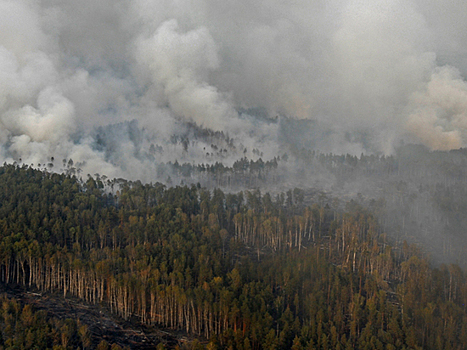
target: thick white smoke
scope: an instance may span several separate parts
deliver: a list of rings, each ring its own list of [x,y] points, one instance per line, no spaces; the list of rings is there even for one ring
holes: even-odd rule
[[[215,86],[209,85],[209,73],[219,68],[219,60],[215,43],[209,32],[204,26],[185,33],[181,33],[177,20],[173,19],[161,24],[154,34],[148,38],[140,38],[137,43],[137,60],[144,68],[148,68],[152,81],[155,85],[154,98],[166,103],[175,114],[194,121],[200,125],[222,131],[226,126],[227,120],[233,118],[236,113],[226,97],[221,94]]]
[[[351,0],[300,2],[284,2],[280,0],[223,2],[208,0],[183,1],[145,0],[112,0],[74,2],[59,0],[0,0],[0,156],[4,161],[22,160],[36,165],[54,159],[74,159],[86,172],[151,180],[155,170],[153,158],[144,163],[143,151],[154,142],[166,151],[159,160],[180,159],[191,162],[205,161],[208,144],[197,147],[185,145],[184,153],[171,146],[171,135],[185,128],[185,122],[194,122],[198,125],[227,133],[246,149],[263,148],[272,156],[280,151],[277,142],[280,124],[260,122],[237,112],[262,107],[273,119],[276,115],[314,120],[316,129],[327,131],[315,146],[324,151],[351,153],[370,152],[390,153],[400,140],[420,142],[433,149],[449,149],[467,146],[467,85],[464,77],[467,70],[467,25],[464,20],[467,5],[459,0],[441,4],[435,1],[408,0],[372,1]],[[119,157],[114,157],[96,143],[95,131],[97,127],[136,120],[146,133],[139,141],[123,139],[116,131]]]
[[[424,89],[412,95],[411,103],[409,109],[411,112],[407,121],[407,128],[416,137],[418,141],[434,149],[447,150],[463,147],[466,145],[467,129],[467,85],[460,75],[459,71],[452,67],[445,66],[435,70]]]

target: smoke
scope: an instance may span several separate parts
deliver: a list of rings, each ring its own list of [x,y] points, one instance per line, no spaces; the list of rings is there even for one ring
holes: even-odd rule
[[[288,143],[335,153],[391,153],[402,140],[419,142],[432,149],[447,150],[466,146],[467,66],[467,25],[463,18],[467,5],[460,1],[439,4],[435,1],[374,1],[352,0],[300,2],[269,0],[265,2],[196,0],[192,1],[136,0],[66,2],[61,0],[0,0],[0,156],[3,161],[21,160],[29,164],[45,163],[51,159],[73,159],[87,173],[155,180],[159,161],[213,162],[220,159],[228,164],[242,156],[257,157],[260,149],[264,158],[284,152]],[[197,137],[189,123],[224,133],[223,138]],[[289,136],[284,117],[305,120],[299,132]],[[227,149],[217,157],[210,144],[220,142],[216,147]],[[136,121],[139,132],[125,126],[129,121]],[[260,107],[266,117],[254,113]],[[103,144],[96,138],[105,134]]]
[[[139,39],[137,43],[137,60],[143,67],[148,68],[151,80],[155,85],[154,98],[160,98],[162,103],[166,103],[174,114],[201,125],[216,130],[223,130],[226,125],[227,119],[234,117],[235,113],[231,103],[215,86],[209,85],[208,80],[209,73],[219,68],[219,60],[215,43],[208,30],[203,26],[185,33],[181,33],[176,19],[172,19],[161,24],[152,37]]]
[[[432,149],[446,150],[459,148],[465,146],[467,126],[467,84],[461,77],[458,71],[451,67],[441,67],[433,73],[430,80],[424,90],[417,93],[412,96],[413,111],[409,116],[407,127],[420,142],[428,146]]]

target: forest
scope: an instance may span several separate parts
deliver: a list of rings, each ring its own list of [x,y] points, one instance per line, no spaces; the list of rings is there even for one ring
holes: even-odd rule
[[[255,190],[231,193],[217,189],[209,190],[198,185],[167,187],[162,184],[121,181],[115,186],[99,177],[89,176],[85,182],[73,175],[40,171],[26,165],[4,165],[0,169],[0,281],[5,285],[19,285],[32,291],[43,293],[60,293],[63,298],[78,298],[84,303],[100,305],[122,319],[193,335],[198,340],[180,344],[175,347],[193,349],[462,349],[467,342],[467,284],[465,272],[457,263],[434,263],[425,250],[416,245],[388,234],[383,218],[358,200],[342,201],[324,196],[307,196],[306,191],[297,188],[275,195]],[[1,316],[0,347],[7,349],[27,349],[29,344],[40,344],[39,348],[69,349],[84,348],[110,348],[110,344],[96,344],[78,319],[60,320],[48,319],[43,312],[3,296]],[[172,347],[161,341],[159,349]]]

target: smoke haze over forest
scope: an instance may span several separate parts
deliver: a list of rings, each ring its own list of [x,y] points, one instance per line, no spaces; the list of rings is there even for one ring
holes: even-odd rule
[[[0,315],[0,347],[63,347],[109,347],[105,339],[115,341],[110,348],[166,348],[220,348],[241,349],[461,349],[467,342],[467,44],[467,1],[404,0],[225,1],[203,0],[0,0],[0,165],[0,288],[20,294],[21,302],[2,296]],[[46,322],[44,309],[32,314],[31,305],[58,310],[67,320]],[[122,319],[122,331],[104,315],[103,310]],[[87,315],[95,311],[96,317],[81,318],[78,303]]]
[[[172,161],[205,162],[209,139],[194,145],[189,129],[194,125],[214,131],[222,131],[237,148],[222,159],[228,164],[245,155],[253,158],[263,152],[265,160],[286,152],[287,140],[293,139],[297,145],[326,152],[359,154],[364,153],[391,154],[402,141],[422,144],[433,150],[454,149],[467,146],[467,57],[466,3],[459,0],[441,4],[435,1],[316,1],[312,2],[292,1],[240,2],[136,0],[66,2],[57,0],[1,0],[0,5],[0,159],[8,162],[21,160],[28,164],[45,163],[52,157],[59,160],[72,158],[86,172],[154,181],[154,161]],[[152,150],[164,149],[151,159],[144,156],[152,146]],[[174,147],[182,137],[186,138],[184,147]],[[295,120],[300,126],[291,127],[288,120]]]

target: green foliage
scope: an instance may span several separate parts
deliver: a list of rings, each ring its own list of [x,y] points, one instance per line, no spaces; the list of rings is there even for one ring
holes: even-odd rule
[[[389,241],[373,215],[355,202],[349,202],[345,211],[339,210],[340,206],[321,198],[309,208],[304,206],[304,192],[298,189],[274,197],[257,191],[225,195],[220,189],[212,192],[194,186],[169,188],[159,184],[152,185],[116,180],[104,188],[91,178],[84,183],[71,176],[45,173],[25,167],[3,166],[0,171],[0,280],[5,283],[15,283],[45,291],[60,291],[93,303],[103,303],[122,318],[139,317],[142,323],[183,330],[200,337],[200,341],[189,345],[194,348],[269,349],[417,349],[462,348],[467,336],[465,309],[467,302],[467,281],[464,270],[455,265],[433,268],[416,247]],[[28,344],[39,344],[38,348],[89,348],[93,345],[87,326],[68,320],[49,320],[42,311],[36,312],[13,301],[4,300],[1,313],[2,341],[5,347],[28,348]],[[101,342],[97,348],[110,348],[109,344]]]
[[[62,320],[48,317],[44,311],[34,311],[30,305],[26,305],[22,307],[20,303],[14,299],[9,299],[5,296],[0,296],[1,307],[0,312],[0,347],[7,349],[44,349],[48,348],[59,349],[72,349],[84,346],[77,333],[77,325],[76,321],[70,319]]]

